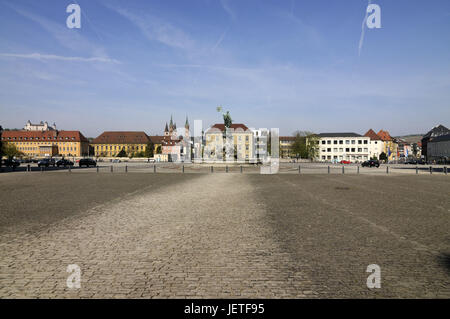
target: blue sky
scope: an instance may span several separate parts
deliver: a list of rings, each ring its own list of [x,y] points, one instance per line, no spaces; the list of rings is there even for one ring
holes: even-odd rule
[[[183,124],[187,114],[192,124],[194,119],[202,119],[205,127],[222,120],[215,110],[219,104],[230,112],[235,123],[244,123],[252,127],[278,127],[282,135],[289,135],[297,129],[318,132],[352,131],[364,134],[368,128],[389,130],[393,135],[425,132],[438,123],[448,126],[450,121],[450,1],[372,0],[381,7],[381,29],[366,29],[361,54],[357,54],[367,2],[363,0],[272,0],[181,0],[177,1],[71,0],[10,1],[0,0],[0,124],[4,127],[22,127],[27,120],[56,122],[59,128],[80,130],[87,136],[95,137],[105,130],[143,130],[150,134],[161,134],[165,123],[172,114],[179,127]],[[78,2],[82,11],[81,29],[67,29],[66,24],[66,6]]]

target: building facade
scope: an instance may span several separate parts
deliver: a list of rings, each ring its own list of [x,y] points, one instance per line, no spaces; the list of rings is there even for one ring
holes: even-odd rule
[[[389,133],[388,131],[380,130],[377,134],[381,139],[383,143],[383,153],[385,153],[389,161],[393,161],[398,160],[398,145],[395,140]]]
[[[292,153],[292,146],[293,145],[295,141],[295,137],[293,136],[280,136],[279,139],[280,153],[280,157],[283,158],[289,158],[294,157],[297,155]]]
[[[445,135],[450,134],[450,130],[446,127],[442,125],[438,125],[434,127],[422,137],[421,143],[422,151],[422,155],[426,158],[424,159],[428,160],[428,148],[427,144],[432,140],[437,137]]]
[[[89,142],[80,131],[64,131],[50,130],[48,131],[4,131],[1,138],[3,142],[14,144],[18,150],[28,157],[35,157],[64,156],[88,156]]]
[[[450,163],[450,134],[442,135],[434,138],[427,143],[427,157],[428,161],[433,162],[445,164]]]
[[[384,151],[384,143],[380,137],[371,129],[369,129],[364,135],[365,137],[369,137],[370,138],[369,157],[379,159],[380,154]]]
[[[150,141],[149,135],[142,131],[106,131],[93,140],[92,143],[96,157],[116,157],[123,150],[128,158],[142,152],[145,152]]]
[[[370,138],[366,136],[362,136],[355,133],[318,133],[319,141],[319,150],[317,160],[324,162],[339,162],[343,160],[357,163],[363,161],[368,160],[370,156]]]
[[[207,161],[223,161],[252,162],[256,162],[255,153],[254,134],[245,124],[231,124],[230,128],[231,130],[227,133],[226,129],[224,124],[215,124],[205,132],[205,144],[203,158]]]

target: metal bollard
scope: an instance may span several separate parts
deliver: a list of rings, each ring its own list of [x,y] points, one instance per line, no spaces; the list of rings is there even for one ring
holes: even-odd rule
[[[127,173],[128,172],[128,168],[126,164],[125,166],[125,172]]]
[[[27,171],[30,172],[31,172],[31,167],[29,163],[27,166]]]
[[[444,172],[446,176],[447,174],[447,166],[444,166]]]
[[[300,175],[301,171],[301,168],[299,164],[298,168],[298,172]]]
[[[226,173],[228,173],[228,165],[226,165]]]
[[[71,165],[69,165],[68,170],[70,173],[71,171]]]
[[[342,166],[342,174],[345,174],[345,166]]]
[[[357,174],[359,174],[360,170],[360,166],[358,164],[357,169]]]
[[[386,166],[386,174],[389,174],[389,168],[390,167]]]
[[[153,172],[156,173],[156,165],[153,165]]]
[[[185,169],[184,164],[182,167],[182,173],[184,173]]]
[[[330,166],[328,166],[328,174],[330,174]]]
[[[211,166],[210,171],[212,174],[213,172],[213,166]]]
[[[110,172],[113,173],[113,166],[111,164],[110,168]]]
[[[416,166],[416,176],[418,173],[418,166]]]
[[[240,169],[240,173],[243,173],[243,168],[241,164]]]
[[[432,166],[429,167],[430,174],[432,174]]]

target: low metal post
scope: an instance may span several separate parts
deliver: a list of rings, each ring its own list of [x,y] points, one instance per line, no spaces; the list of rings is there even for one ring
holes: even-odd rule
[[[360,170],[360,166],[358,164],[357,169],[357,174],[359,174]]]
[[[184,173],[185,169],[184,164],[182,167],[182,173]]]
[[[446,176],[447,174],[447,166],[444,166],[444,172]]]
[[[228,165],[226,165],[226,173],[228,173]]]
[[[111,164],[110,168],[110,172],[113,173],[113,166]]]
[[[71,171],[71,165],[69,165],[68,170],[70,173]]]
[[[418,173],[418,166],[416,166],[416,176]]]
[[[241,164],[240,169],[240,173],[243,173],[243,168]]]
[[[345,166],[342,166],[342,174],[345,174]]]
[[[126,174],[128,171],[128,167],[129,166],[125,165],[125,170]]]
[[[210,167],[210,172],[213,173],[213,166]]]
[[[429,167],[430,174],[432,174],[432,166]]]
[[[29,163],[27,166],[27,171],[30,172],[31,172],[31,167]]]
[[[328,174],[330,174],[330,166],[328,166]]]
[[[386,174],[389,174],[389,168],[390,167],[386,166]]]
[[[298,172],[300,175],[301,171],[301,168],[299,164],[298,168]]]
[[[156,165],[153,165],[153,172],[156,173]]]

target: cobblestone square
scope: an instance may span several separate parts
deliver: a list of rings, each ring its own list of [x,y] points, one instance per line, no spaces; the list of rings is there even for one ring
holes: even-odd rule
[[[361,175],[292,174],[276,175],[242,174],[64,174],[56,172],[19,172],[0,175],[0,298],[417,298],[450,298],[450,179],[443,175],[399,175],[393,176]],[[69,289],[66,284],[68,264],[78,264],[81,270],[81,289]],[[378,264],[381,269],[381,288],[369,289],[366,285],[368,264]]]

